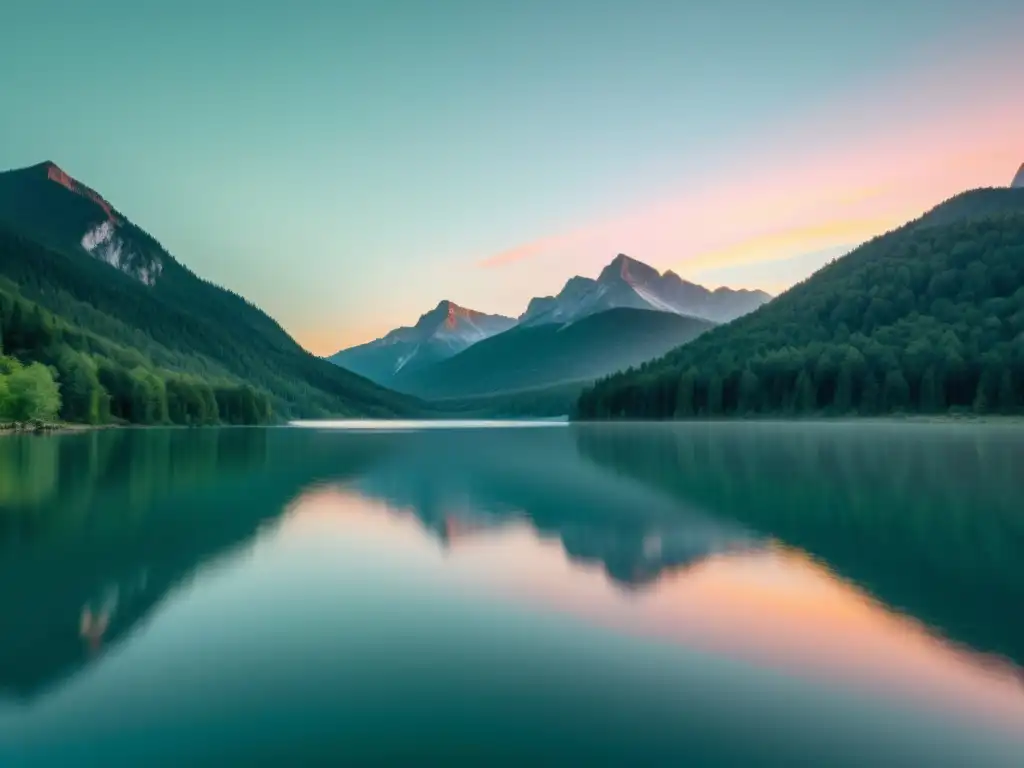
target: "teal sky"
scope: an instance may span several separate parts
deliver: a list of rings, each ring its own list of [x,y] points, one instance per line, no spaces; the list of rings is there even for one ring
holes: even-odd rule
[[[1024,4],[1017,0],[887,0],[883,2],[602,2],[598,0],[368,0],[357,2],[34,0],[5,6],[0,54],[0,167],[18,167],[50,159],[99,191],[197,273],[245,295],[279,320],[307,347],[324,354],[409,323],[444,297],[484,311],[518,314],[532,295],[555,292],[572,273],[593,274],[619,251],[707,283],[784,288],[836,253],[965,186],[1006,184],[1024,157]]]

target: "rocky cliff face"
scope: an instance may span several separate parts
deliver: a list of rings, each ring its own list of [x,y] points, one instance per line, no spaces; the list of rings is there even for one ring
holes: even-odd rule
[[[84,252],[148,286],[153,286],[163,273],[165,254],[160,246],[115,209],[110,202],[95,190],[72,176],[54,162],[46,161],[30,167],[0,173],[0,218],[16,231],[42,241],[67,253]]]

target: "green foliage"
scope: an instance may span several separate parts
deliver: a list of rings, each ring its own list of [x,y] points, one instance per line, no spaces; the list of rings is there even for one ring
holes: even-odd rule
[[[571,413],[574,405],[585,385],[577,381],[509,393],[505,393],[467,398],[438,400],[432,403],[437,413],[447,418],[478,419],[537,418],[562,417]]]
[[[1024,402],[1024,190],[982,190],[955,198],[918,221],[866,243],[760,309],[634,370],[612,375],[583,392],[577,406],[578,418],[680,418],[754,413],[827,415],[961,411],[1017,413]],[[969,218],[993,210],[993,215]]]
[[[17,357],[0,357],[0,421],[57,420],[93,424],[120,422],[155,425],[166,424],[205,425],[225,422],[235,424],[261,424],[274,419],[270,397],[250,386],[219,376],[215,386],[193,375],[179,374],[155,366],[137,350],[126,349],[66,324],[35,303],[24,300],[12,286],[0,284],[0,337]]]
[[[0,368],[0,420],[19,422],[36,421],[51,421],[56,418],[61,406],[60,392],[50,369],[38,362],[25,366],[13,359],[7,358]]]

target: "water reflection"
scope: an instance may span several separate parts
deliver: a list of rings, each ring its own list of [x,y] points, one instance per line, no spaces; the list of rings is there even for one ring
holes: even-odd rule
[[[580,453],[610,471],[632,477],[685,503],[696,504],[805,551],[891,607],[924,622],[950,640],[1024,665],[1024,568],[1019,553],[1024,550],[1024,431],[1017,427],[977,427],[936,424],[756,424],[691,424],[670,429],[641,425],[576,431]]]
[[[57,437],[13,437],[0,440],[0,470],[5,494],[0,509],[0,583],[18,586],[0,591],[0,615],[8,618],[0,635],[0,691],[29,698],[70,674],[131,632],[174,588],[202,565],[246,544],[266,524],[277,518],[319,465],[307,464],[283,432],[268,450],[268,429],[181,430],[121,430]],[[302,446],[318,457],[320,470],[343,477],[371,458],[372,452],[337,446],[318,452],[319,442],[304,440]]]
[[[427,432],[409,434],[385,457],[348,484],[365,496],[385,501],[389,508],[410,511],[434,537],[449,545],[474,533],[525,520],[541,538],[558,538],[567,557],[579,562],[599,564],[610,578],[622,587],[633,588],[656,581],[666,570],[679,570],[714,554],[760,548],[765,541],[729,519],[713,517],[694,507],[645,488],[643,484],[609,472],[580,459],[566,430],[542,430],[506,432],[453,431],[442,438]]]
[[[467,690],[504,701],[517,664],[585,665],[607,632],[645,645],[616,647],[570,682],[578,695],[618,665],[633,670],[622,683],[638,698],[644,661],[670,648],[704,656],[660,657],[656,678],[692,686],[712,658],[745,665],[749,691],[721,706],[722,716],[761,690],[765,707],[731,726],[766,730],[770,711],[789,708],[795,690],[757,680],[751,670],[766,670],[838,696],[845,691],[949,718],[971,732],[990,725],[1006,735],[1023,722],[1024,566],[1021,562],[1024,441],[1016,430],[942,426],[718,424],[342,433],[308,429],[149,430],[0,440],[0,581],[18,588],[0,591],[0,687],[28,718],[93,686],[126,698],[141,673],[159,690],[157,665],[199,664],[195,676],[220,691],[223,707],[246,710],[240,680],[250,680],[263,707],[319,715],[332,722],[353,716],[341,694],[365,678],[359,702],[376,701],[395,726],[411,685],[421,720],[452,675],[466,674]],[[217,644],[251,663],[243,674],[187,656]],[[556,659],[542,627],[556,618],[574,653]],[[829,714],[793,713],[792,734],[823,728]],[[703,679],[702,706],[713,688],[738,685],[735,671]],[[401,681],[368,673],[398,659],[412,670]],[[466,672],[435,670],[434,649],[466,662]],[[669,718],[651,739],[679,740],[684,718]],[[199,716],[182,702],[158,716],[177,723]],[[306,700],[312,681],[331,677],[345,684]],[[879,735],[862,722],[845,733],[856,744]],[[506,645],[534,656],[496,661]],[[662,719],[682,705],[676,697],[659,702]],[[117,646],[138,648],[133,661],[109,654]],[[616,706],[606,697],[586,704],[588,713]],[[425,634],[435,639],[407,647],[401,639]],[[544,685],[519,697],[553,696]],[[503,714],[529,721],[539,709]]]

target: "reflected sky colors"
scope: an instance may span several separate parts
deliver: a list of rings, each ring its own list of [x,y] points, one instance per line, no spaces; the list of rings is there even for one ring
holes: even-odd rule
[[[0,167],[24,166],[50,158],[103,193],[198,273],[253,299],[314,352],[327,354],[411,322],[443,298],[490,312],[519,315],[531,296],[553,293],[573,274],[593,275],[619,251],[706,284],[782,290],[835,256],[966,188],[1007,184],[1024,158],[1024,108],[1019,97],[1024,11],[1017,0],[867,0],[859,3],[641,2],[495,2],[391,0],[381,3],[271,0],[143,4],[122,0],[16,2],[4,18],[9,40],[0,52],[0,86],[10,118],[0,123]],[[86,43],[91,53],[87,67],[73,53]]]
[[[398,570],[441,561],[454,588],[489,599],[508,600],[535,610],[552,610],[604,628],[736,658],[829,685],[849,687],[903,701],[907,705],[972,719],[980,727],[1012,732],[1024,724],[1024,679],[1011,662],[978,655],[947,645],[912,618],[896,614],[803,553],[771,542],[747,552],[716,555],[680,573],[667,573],[642,590],[623,589],[594,566],[567,559],[559,543],[542,539],[523,520],[497,530],[460,523],[454,514],[445,527],[449,534],[440,547],[425,542],[414,517],[338,487],[311,491],[297,501],[280,535],[315,549],[357,539],[368,549],[385,540],[399,552]]]
[[[1024,628],[1014,612],[1024,587],[1018,548],[1024,526],[1019,510],[1024,443],[1015,427],[868,424],[755,424],[636,425],[384,430],[311,429],[130,430],[0,441],[0,580],[18,587],[0,593],[0,760],[5,766],[265,764],[276,760],[392,764],[459,759],[490,764],[614,764],[789,765],[1019,765],[1024,752]],[[879,463],[888,467],[887,484],[873,477]]]

